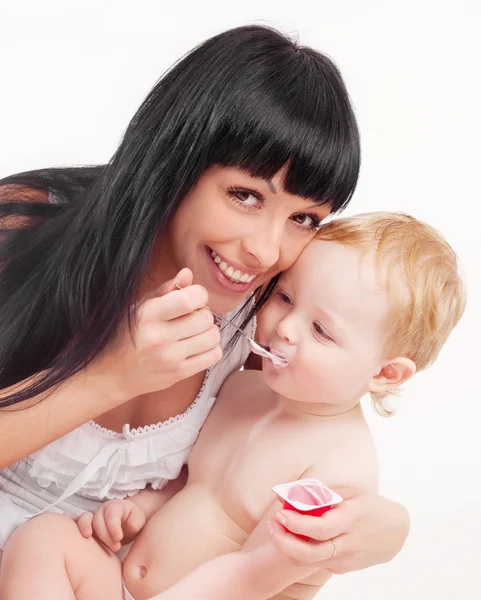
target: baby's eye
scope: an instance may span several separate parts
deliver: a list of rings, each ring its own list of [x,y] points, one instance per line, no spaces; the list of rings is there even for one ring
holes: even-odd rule
[[[325,340],[328,341],[332,341],[332,339],[328,333],[326,331],[318,322],[314,322],[313,324],[313,328],[316,334],[321,337]]]
[[[281,301],[287,304],[292,305],[292,301],[289,296],[285,293],[281,291],[278,291],[277,293]]]

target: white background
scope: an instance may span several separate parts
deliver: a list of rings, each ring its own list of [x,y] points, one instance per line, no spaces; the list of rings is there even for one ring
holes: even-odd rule
[[[163,71],[195,44],[228,27],[255,22],[267,23],[298,35],[301,42],[332,55],[342,70],[358,116],[362,135],[363,163],[360,183],[348,213],[382,209],[407,211],[439,228],[459,254],[468,283],[469,303],[465,316],[435,366],[406,385],[397,416],[389,420],[370,415],[380,454],[383,493],[404,502],[412,515],[412,532],[403,552],[390,564],[334,579],[318,596],[330,600],[380,600],[481,598],[481,447],[480,416],[481,329],[480,173],[480,4],[476,0],[328,1],[245,0],[241,2],[215,1],[52,1],[0,0],[0,176],[37,167],[104,162],[109,158],[134,111]]]

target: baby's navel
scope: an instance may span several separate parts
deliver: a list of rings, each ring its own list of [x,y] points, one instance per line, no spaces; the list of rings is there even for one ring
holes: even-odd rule
[[[139,577],[140,579],[144,579],[146,577],[147,573],[147,568],[145,565],[141,565],[139,568]]]

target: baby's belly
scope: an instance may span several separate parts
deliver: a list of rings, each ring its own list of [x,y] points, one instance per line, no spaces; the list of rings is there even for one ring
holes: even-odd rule
[[[194,569],[206,562],[221,555],[239,550],[247,539],[250,532],[245,532],[226,513],[211,491],[196,485],[190,485],[179,493],[150,520],[133,545],[124,563],[124,579],[130,593],[137,600],[145,600],[165,590]]]

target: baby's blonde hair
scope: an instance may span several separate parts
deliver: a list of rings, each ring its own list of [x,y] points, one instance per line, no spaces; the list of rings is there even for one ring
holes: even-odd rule
[[[400,213],[377,212],[336,219],[321,226],[316,238],[321,240],[334,241],[347,246],[375,252],[376,264],[381,270],[392,307],[392,314],[385,351],[387,359],[403,356],[413,361],[418,372],[434,362],[447,338],[462,316],[466,302],[465,286],[459,271],[458,259],[455,253],[439,232],[432,227],[406,214]],[[371,393],[376,412],[385,416],[393,414],[393,410],[385,406],[383,402],[390,392]]]

